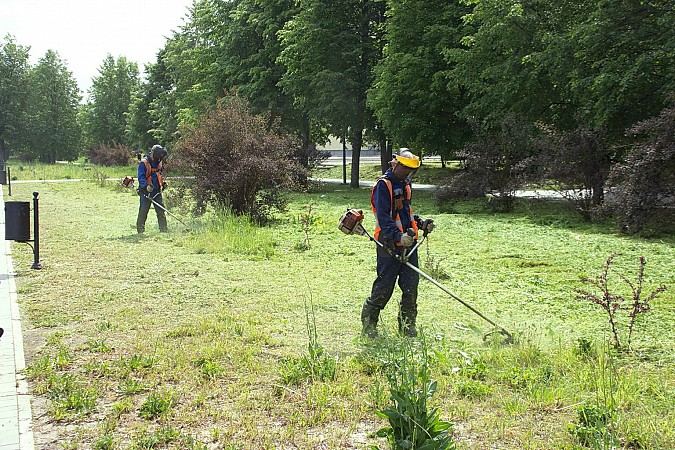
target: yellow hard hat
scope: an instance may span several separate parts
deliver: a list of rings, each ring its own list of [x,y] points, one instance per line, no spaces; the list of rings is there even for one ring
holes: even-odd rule
[[[421,163],[419,157],[415,155],[406,148],[401,148],[395,158],[398,162],[404,166],[412,169],[416,169],[420,167]]]

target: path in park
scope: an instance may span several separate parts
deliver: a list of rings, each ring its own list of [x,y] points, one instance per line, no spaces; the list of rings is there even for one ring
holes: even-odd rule
[[[0,327],[4,329],[4,333],[0,339],[0,450],[31,450],[35,449],[32,428],[32,417],[30,399],[28,388],[23,372],[25,365],[22,330],[17,299],[12,260],[10,241],[5,240],[5,214],[0,225],[0,241],[4,243],[3,250],[0,256]],[[4,200],[2,190],[0,188],[0,206],[4,211]]]

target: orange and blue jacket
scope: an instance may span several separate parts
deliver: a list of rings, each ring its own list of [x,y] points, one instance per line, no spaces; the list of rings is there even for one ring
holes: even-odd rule
[[[159,191],[164,185],[162,175],[163,165],[161,161],[159,163],[155,161],[150,157],[150,152],[139,163],[137,176],[139,185],[139,189],[144,190],[147,185],[152,185],[154,190]]]
[[[393,244],[399,247],[402,234],[409,228],[414,228],[417,237],[419,224],[413,215],[411,204],[412,192],[410,180],[399,181],[394,178],[391,167],[383,176],[378,179],[371,191],[371,206],[376,218],[376,225],[373,237],[384,244]]]

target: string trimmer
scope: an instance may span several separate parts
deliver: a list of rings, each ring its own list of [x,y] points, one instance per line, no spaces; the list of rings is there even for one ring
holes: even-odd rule
[[[122,180],[122,185],[127,188],[136,190],[139,195],[143,195],[151,201],[155,205],[177,220],[180,223],[187,228],[189,228],[187,224],[184,223],[181,219],[171,212],[158,202],[153,199],[159,194],[159,192],[152,196],[147,195],[142,192],[138,189],[135,188],[135,182],[133,177],[127,176]]]
[[[508,345],[514,342],[513,336],[507,330],[500,326],[455,294],[418,268],[409,262],[410,257],[419,247],[428,235],[428,231],[423,232],[422,237],[412,249],[405,251],[400,255],[371,236],[362,225],[364,217],[362,210],[350,209],[340,218],[338,228],[346,234],[351,235],[367,236],[372,241],[385,250],[401,263],[406,265],[438,287],[446,293],[493,326],[496,331],[485,334],[484,339],[495,332],[499,333],[505,337],[505,341]],[[408,229],[407,233],[413,237],[416,232],[412,229]]]

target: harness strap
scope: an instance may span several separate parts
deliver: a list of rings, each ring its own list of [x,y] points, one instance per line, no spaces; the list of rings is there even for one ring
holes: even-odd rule
[[[378,183],[382,180],[388,188],[390,195],[390,215],[393,220],[400,231],[404,232],[401,219],[395,204],[392,182],[382,175],[376,182],[371,191],[371,207],[376,219],[376,226],[374,234],[375,239],[378,239],[381,228],[377,219],[377,213],[374,202],[374,193]],[[402,208],[408,206],[410,217],[413,218],[412,208],[410,204],[411,194],[411,188],[409,184],[405,184],[405,194],[400,206]],[[416,232],[415,238],[417,238],[418,230],[416,220],[411,220],[411,226]],[[401,246],[400,242],[396,242],[395,246]]]
[[[152,174],[155,173],[159,184],[159,188],[161,191],[163,184],[163,180],[161,172],[164,164],[160,161],[157,167],[153,168],[147,158],[143,158],[142,161],[144,163],[146,171],[146,181],[148,185],[152,185]]]

